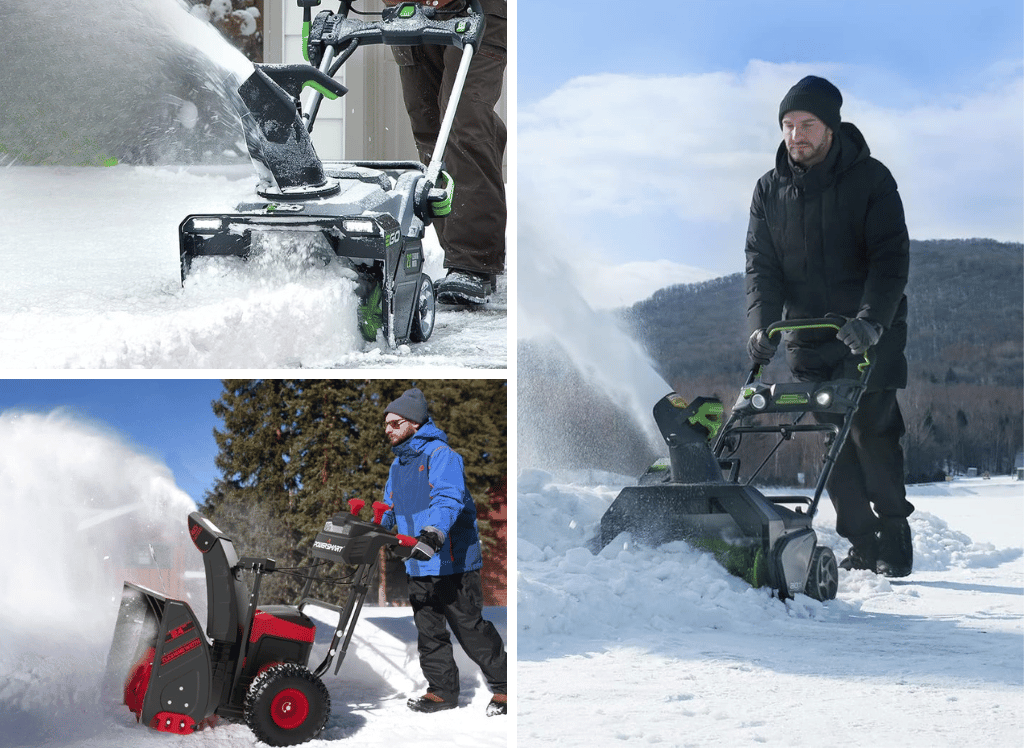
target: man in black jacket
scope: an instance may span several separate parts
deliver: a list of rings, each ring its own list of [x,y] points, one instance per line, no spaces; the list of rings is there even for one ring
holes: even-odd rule
[[[847,569],[868,569],[891,577],[906,576],[912,569],[912,538],[907,518],[914,508],[906,499],[900,438],[905,430],[895,391],[907,385],[906,338],[907,301],[904,292],[909,268],[909,238],[897,185],[887,168],[873,157],[858,128],[840,119],[841,92],[826,79],[809,75],[793,86],[780,104],[779,119],[783,134],[774,169],[759,179],[754,192],[746,243],[746,289],[750,356],[756,365],[768,364],[779,342],[764,335],[765,327],[781,319],[817,318],[836,313],[846,319],[836,336],[822,330],[787,333],[786,354],[792,373],[803,382],[857,376],[856,365],[869,348],[874,367],[848,437],[826,486],[837,513],[837,531],[853,545],[840,566]]]

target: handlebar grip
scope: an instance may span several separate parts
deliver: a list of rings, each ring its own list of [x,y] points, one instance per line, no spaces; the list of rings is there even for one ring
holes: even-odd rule
[[[412,547],[416,545],[418,541],[416,538],[407,535],[397,534],[396,536],[399,541],[399,545],[405,547]]]
[[[783,320],[770,324],[765,330],[765,334],[770,337],[777,332],[796,330],[823,328],[831,328],[838,331],[845,322],[845,318],[837,315],[831,317],[800,319]]]

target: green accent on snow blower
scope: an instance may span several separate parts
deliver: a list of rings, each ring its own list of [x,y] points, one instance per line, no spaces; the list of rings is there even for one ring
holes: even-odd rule
[[[363,303],[358,307],[357,315],[361,333],[367,342],[372,342],[376,340],[377,332],[383,327],[382,286],[378,283]]]
[[[308,20],[303,22],[302,31],[302,51],[305,62],[309,62],[308,42],[311,24]]]
[[[701,425],[708,431],[708,441],[713,441],[722,425],[722,416],[724,411],[722,403],[716,400],[708,400],[700,404],[695,414],[688,418],[688,422],[693,425]]]
[[[721,540],[706,538],[692,540],[692,546],[699,550],[710,552],[729,573],[742,579],[753,587],[757,588],[767,585],[769,581],[765,555],[760,545],[752,546],[744,546],[734,545]]]
[[[450,174],[445,171],[441,171],[441,175],[446,178],[445,187],[444,187],[446,194],[445,198],[439,201],[430,203],[431,212],[434,217],[443,217],[449,215],[451,211],[455,187],[454,181]]]
[[[338,95],[315,81],[308,80],[303,83],[303,88],[310,87],[322,94],[326,98],[333,100],[337,99]]]
[[[776,403],[779,405],[806,405],[809,401],[807,397],[799,394],[782,394],[777,398]]]

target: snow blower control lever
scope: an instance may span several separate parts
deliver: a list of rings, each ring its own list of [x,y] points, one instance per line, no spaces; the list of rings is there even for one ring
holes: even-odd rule
[[[209,723],[213,715],[246,723],[260,741],[276,746],[299,744],[318,736],[330,715],[330,697],[322,679],[333,663],[337,674],[344,659],[383,549],[390,546],[400,558],[407,558],[416,539],[397,536],[355,516],[366,504],[362,499],[352,499],[349,512],[336,513],[315,537],[310,550],[314,562],[306,568],[281,568],[273,558],[237,557],[231,539],[196,511],[188,516],[189,536],[203,558],[207,583],[207,624],[205,632],[189,603],[126,581],[107,664],[104,689],[126,704],[142,724],[159,731],[188,735]],[[305,580],[297,605],[260,605],[260,589],[264,575],[282,572]],[[318,625],[306,612],[310,607],[335,612],[339,617],[320,665],[310,666]],[[314,583],[340,585],[348,589],[342,606],[311,597]],[[318,577],[319,570],[329,564],[343,564],[350,574],[339,577]],[[242,573],[252,574],[251,588],[243,582]]]

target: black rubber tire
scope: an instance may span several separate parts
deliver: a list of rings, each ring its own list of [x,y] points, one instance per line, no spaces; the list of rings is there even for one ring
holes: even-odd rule
[[[838,589],[838,565],[834,553],[830,548],[823,546],[817,546],[813,552],[805,590],[807,595],[819,601],[826,601],[835,599]]]
[[[432,282],[428,276],[422,275],[410,330],[410,341],[417,343],[428,340],[433,331],[436,313],[436,305],[434,288]]]
[[[244,711],[245,721],[258,739],[272,746],[287,746],[305,742],[317,736],[323,729],[330,714],[330,698],[324,683],[306,668],[294,663],[273,665],[257,677],[250,686],[245,700]]]

